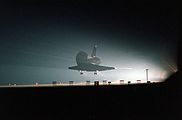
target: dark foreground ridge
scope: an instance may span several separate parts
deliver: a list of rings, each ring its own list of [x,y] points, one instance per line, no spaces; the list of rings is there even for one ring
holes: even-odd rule
[[[178,119],[182,118],[181,114],[182,104],[182,100],[181,89],[177,89],[170,86],[167,81],[163,83],[149,84],[132,85],[120,86],[95,86],[73,87],[45,87],[23,88],[0,88],[0,102],[1,110],[0,108],[1,117],[8,119],[27,119],[27,118],[44,120],[45,119],[61,119],[81,119],[79,118],[88,119],[120,119],[124,120],[139,119],[151,120],[158,119]]]

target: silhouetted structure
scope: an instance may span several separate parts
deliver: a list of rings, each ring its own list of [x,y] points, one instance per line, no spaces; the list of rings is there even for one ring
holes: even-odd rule
[[[57,81],[52,81],[52,85],[56,85],[57,83]]]
[[[110,83],[112,82],[108,82],[108,85],[112,84]]]
[[[103,85],[106,85],[107,84],[107,80],[103,80]]]
[[[148,75],[149,69],[146,69],[146,79],[148,82]]]
[[[69,81],[69,85],[73,85],[74,81]]]
[[[86,81],[86,85],[90,85],[90,81]]]
[[[99,85],[99,81],[94,81],[94,85],[97,86]]]
[[[124,80],[120,80],[120,84],[124,84]]]
[[[147,83],[151,83],[151,81],[147,81]]]
[[[137,80],[137,83],[141,83],[141,80]]]

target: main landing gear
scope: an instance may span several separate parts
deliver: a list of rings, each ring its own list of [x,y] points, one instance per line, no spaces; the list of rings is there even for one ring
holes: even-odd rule
[[[79,71],[81,76],[82,74],[83,76],[83,71]],[[98,71],[96,71],[95,70],[94,75],[97,75]]]
[[[80,75],[83,75],[83,71],[80,71]]]

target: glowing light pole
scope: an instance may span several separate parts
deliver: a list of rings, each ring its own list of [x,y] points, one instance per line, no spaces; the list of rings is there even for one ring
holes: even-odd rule
[[[146,69],[146,79],[148,83],[148,69]]]

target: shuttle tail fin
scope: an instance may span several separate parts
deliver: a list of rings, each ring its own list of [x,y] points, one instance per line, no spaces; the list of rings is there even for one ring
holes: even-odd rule
[[[93,52],[92,50],[91,57],[96,57],[96,51],[97,45],[94,45]]]

